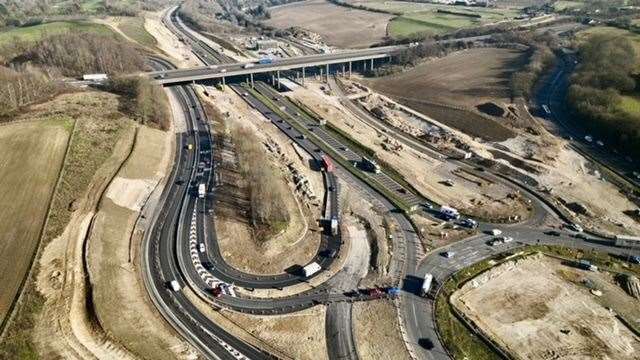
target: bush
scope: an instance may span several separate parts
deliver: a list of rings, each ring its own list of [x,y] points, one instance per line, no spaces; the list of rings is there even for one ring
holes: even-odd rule
[[[164,130],[169,130],[171,118],[169,108],[168,100],[161,86],[152,84],[148,78],[138,77],[117,77],[110,79],[105,86],[105,90],[121,95],[130,100],[129,103],[129,111],[141,124],[154,125]]]

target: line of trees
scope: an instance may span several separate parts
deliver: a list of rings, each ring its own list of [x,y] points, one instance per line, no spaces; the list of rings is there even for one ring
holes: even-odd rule
[[[131,45],[126,42],[117,40],[109,36],[90,33],[75,33],[70,32],[48,36],[38,41],[32,47],[14,61],[22,63],[32,62],[45,67],[53,67],[59,69],[66,76],[77,76],[88,73],[97,73],[117,74],[134,72],[143,69],[144,61],[140,53]]]
[[[523,97],[528,98],[539,78],[553,68],[556,62],[556,57],[554,52],[559,46],[560,41],[557,36],[549,32],[538,34],[534,32],[518,31],[510,31],[493,35],[490,41],[498,45],[517,44],[521,44],[528,47],[528,62],[522,69],[512,74],[510,81],[511,98]]]
[[[0,66],[0,116],[7,116],[15,112],[24,106],[42,99],[58,92],[62,87],[51,80],[50,76],[39,69],[32,66],[27,65],[22,67],[11,68]]]
[[[637,74],[638,58],[630,39],[603,34],[594,34],[578,48],[581,63],[572,77],[567,99],[569,104],[575,113],[582,119],[586,120],[585,125],[619,146],[636,152],[640,151],[640,114],[626,111],[621,107],[624,95],[633,95],[637,93]]]
[[[126,112],[142,124],[155,126],[165,131],[170,128],[171,116],[168,100],[161,86],[152,84],[151,80],[145,77],[114,77],[106,84],[105,90],[121,95],[125,98],[123,102],[126,106]]]
[[[285,228],[290,220],[290,215],[286,206],[288,194],[288,190],[278,171],[270,164],[262,144],[251,130],[240,126],[236,126],[231,128],[231,134],[236,147],[240,170],[247,184],[250,200],[251,212],[251,223],[259,238],[263,239]]]

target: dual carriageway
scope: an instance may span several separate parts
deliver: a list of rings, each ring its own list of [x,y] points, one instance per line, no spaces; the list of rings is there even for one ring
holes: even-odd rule
[[[173,171],[161,198],[161,207],[152,218],[150,230],[145,238],[143,262],[145,269],[145,283],[155,304],[168,322],[209,359],[264,359],[276,357],[233,336],[206,317],[182,291],[172,292],[166,284],[175,279],[188,291],[193,291],[203,301],[217,308],[223,307],[254,314],[281,314],[293,312],[322,303],[328,304],[326,324],[329,358],[357,359],[358,355],[352,332],[351,297],[331,289],[331,280],[310,291],[284,298],[264,299],[223,295],[217,298],[211,294],[211,281],[225,283],[248,288],[282,288],[305,280],[297,274],[283,274],[275,276],[257,276],[244,273],[226,264],[218,248],[214,223],[210,211],[215,195],[213,141],[206,116],[193,88],[186,85],[177,85],[170,88],[181,103],[187,123],[187,131],[177,136],[178,147]],[[599,243],[580,243],[567,232],[558,237],[545,235],[539,225],[548,217],[558,217],[557,213],[538,197],[530,196],[536,215],[523,223],[500,227],[519,240],[505,247],[491,247],[486,244],[487,236],[482,235],[451,245],[446,249],[459,254],[454,260],[448,260],[433,252],[426,255],[411,223],[389,196],[368,184],[370,179],[413,205],[429,202],[384,174],[365,174],[373,179],[356,176],[357,170],[337,163],[335,173],[328,174],[327,203],[333,216],[338,216],[338,189],[337,177],[353,186],[374,205],[387,210],[394,222],[393,246],[394,250],[390,270],[402,291],[397,303],[404,338],[413,357],[423,359],[448,359],[449,355],[439,339],[435,323],[432,301],[419,296],[414,279],[422,279],[427,272],[432,273],[436,284],[441,284],[455,271],[508,249],[534,243],[564,244],[579,247],[597,248],[611,252],[621,251]],[[326,131],[289,100],[264,83],[257,82],[255,88],[230,85],[251,105],[318,161],[324,152],[318,149],[330,149],[335,160],[358,161],[361,155]],[[326,269],[333,259],[319,256],[323,250],[336,249],[340,257],[340,239],[325,233],[316,259]],[[414,147],[420,147],[431,156],[442,156],[421,142],[403,135],[400,140]],[[168,18],[175,30],[187,38],[184,27],[172,11]],[[203,200],[196,195],[196,185],[205,182],[209,193]],[[165,61],[156,59],[153,66],[160,72],[174,68]],[[432,340],[433,349],[425,349],[418,345],[424,339]],[[212,52],[208,57],[201,53],[198,58],[219,61]],[[479,230],[494,228],[493,224],[480,224]],[[190,41],[195,48],[201,40],[190,36]],[[207,249],[203,254],[198,251],[201,243]],[[195,144],[193,152],[187,149],[186,144]],[[351,104],[354,114],[358,114],[355,104]],[[376,123],[392,131],[386,124]],[[272,107],[277,102],[279,112]]]

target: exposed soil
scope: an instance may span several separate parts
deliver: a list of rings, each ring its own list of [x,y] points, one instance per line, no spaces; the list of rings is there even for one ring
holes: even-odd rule
[[[385,14],[353,9],[332,4],[323,0],[310,0],[276,7],[270,9],[271,17],[265,24],[279,28],[300,27],[316,33],[322,36],[326,43],[335,46],[345,48],[358,48],[367,47],[380,41],[386,36],[387,22],[394,16]]]
[[[248,107],[244,101],[230,89],[224,92],[209,88],[207,92],[211,95],[205,100],[217,109],[214,118],[214,131],[218,137],[216,153],[221,184],[218,188],[219,194],[215,220],[221,252],[230,265],[249,273],[262,274],[280,274],[293,265],[303,265],[309,262],[316,253],[320,243],[320,229],[317,221],[321,217],[320,208],[324,187],[321,173],[315,170],[315,165],[308,156],[294,147],[289,139],[260,115]],[[264,147],[273,165],[282,172],[283,178],[291,192],[288,203],[282,204],[288,208],[291,219],[286,229],[265,241],[257,239],[248,222],[248,195],[241,185],[241,175],[237,170],[235,150],[227,127],[234,124],[243,126],[253,132],[257,139],[269,145],[273,152]],[[292,180],[292,167],[309,180],[309,191],[315,194],[316,201],[296,190]]]
[[[640,346],[640,338],[632,333],[606,306],[616,309],[621,304],[606,303],[575,280],[588,277],[592,283],[610,283],[609,287],[600,285],[599,289],[606,293],[613,292],[612,296],[623,299],[630,307],[638,307],[638,300],[632,298],[611,283],[610,276],[605,273],[595,273],[568,267],[556,259],[539,255],[501,265],[468,282],[458,291],[452,295],[452,303],[498,344],[518,358],[537,359],[581,359],[590,358],[613,359],[636,359]]]

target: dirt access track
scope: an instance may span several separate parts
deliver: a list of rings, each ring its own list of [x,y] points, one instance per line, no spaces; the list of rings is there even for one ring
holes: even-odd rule
[[[382,40],[386,35],[387,22],[394,16],[385,14],[353,9],[332,4],[323,0],[311,0],[270,8],[271,17],[265,24],[282,29],[293,27],[300,27],[321,35],[325,42],[330,45],[343,48],[362,48],[370,46]]]
[[[521,260],[509,262],[492,269],[467,283],[451,297],[452,304],[469,318],[488,336],[509,352],[515,359],[637,359],[640,352],[640,338],[632,333],[616,316],[615,312],[605,309],[610,306],[617,310],[615,305],[605,304],[585,287],[579,285],[584,273],[594,278],[592,282],[607,281],[608,273],[593,273],[563,265],[560,260],[542,255],[533,255]],[[603,294],[616,292],[616,287],[602,287]],[[638,306],[638,301],[622,293],[618,297],[624,298]]]

